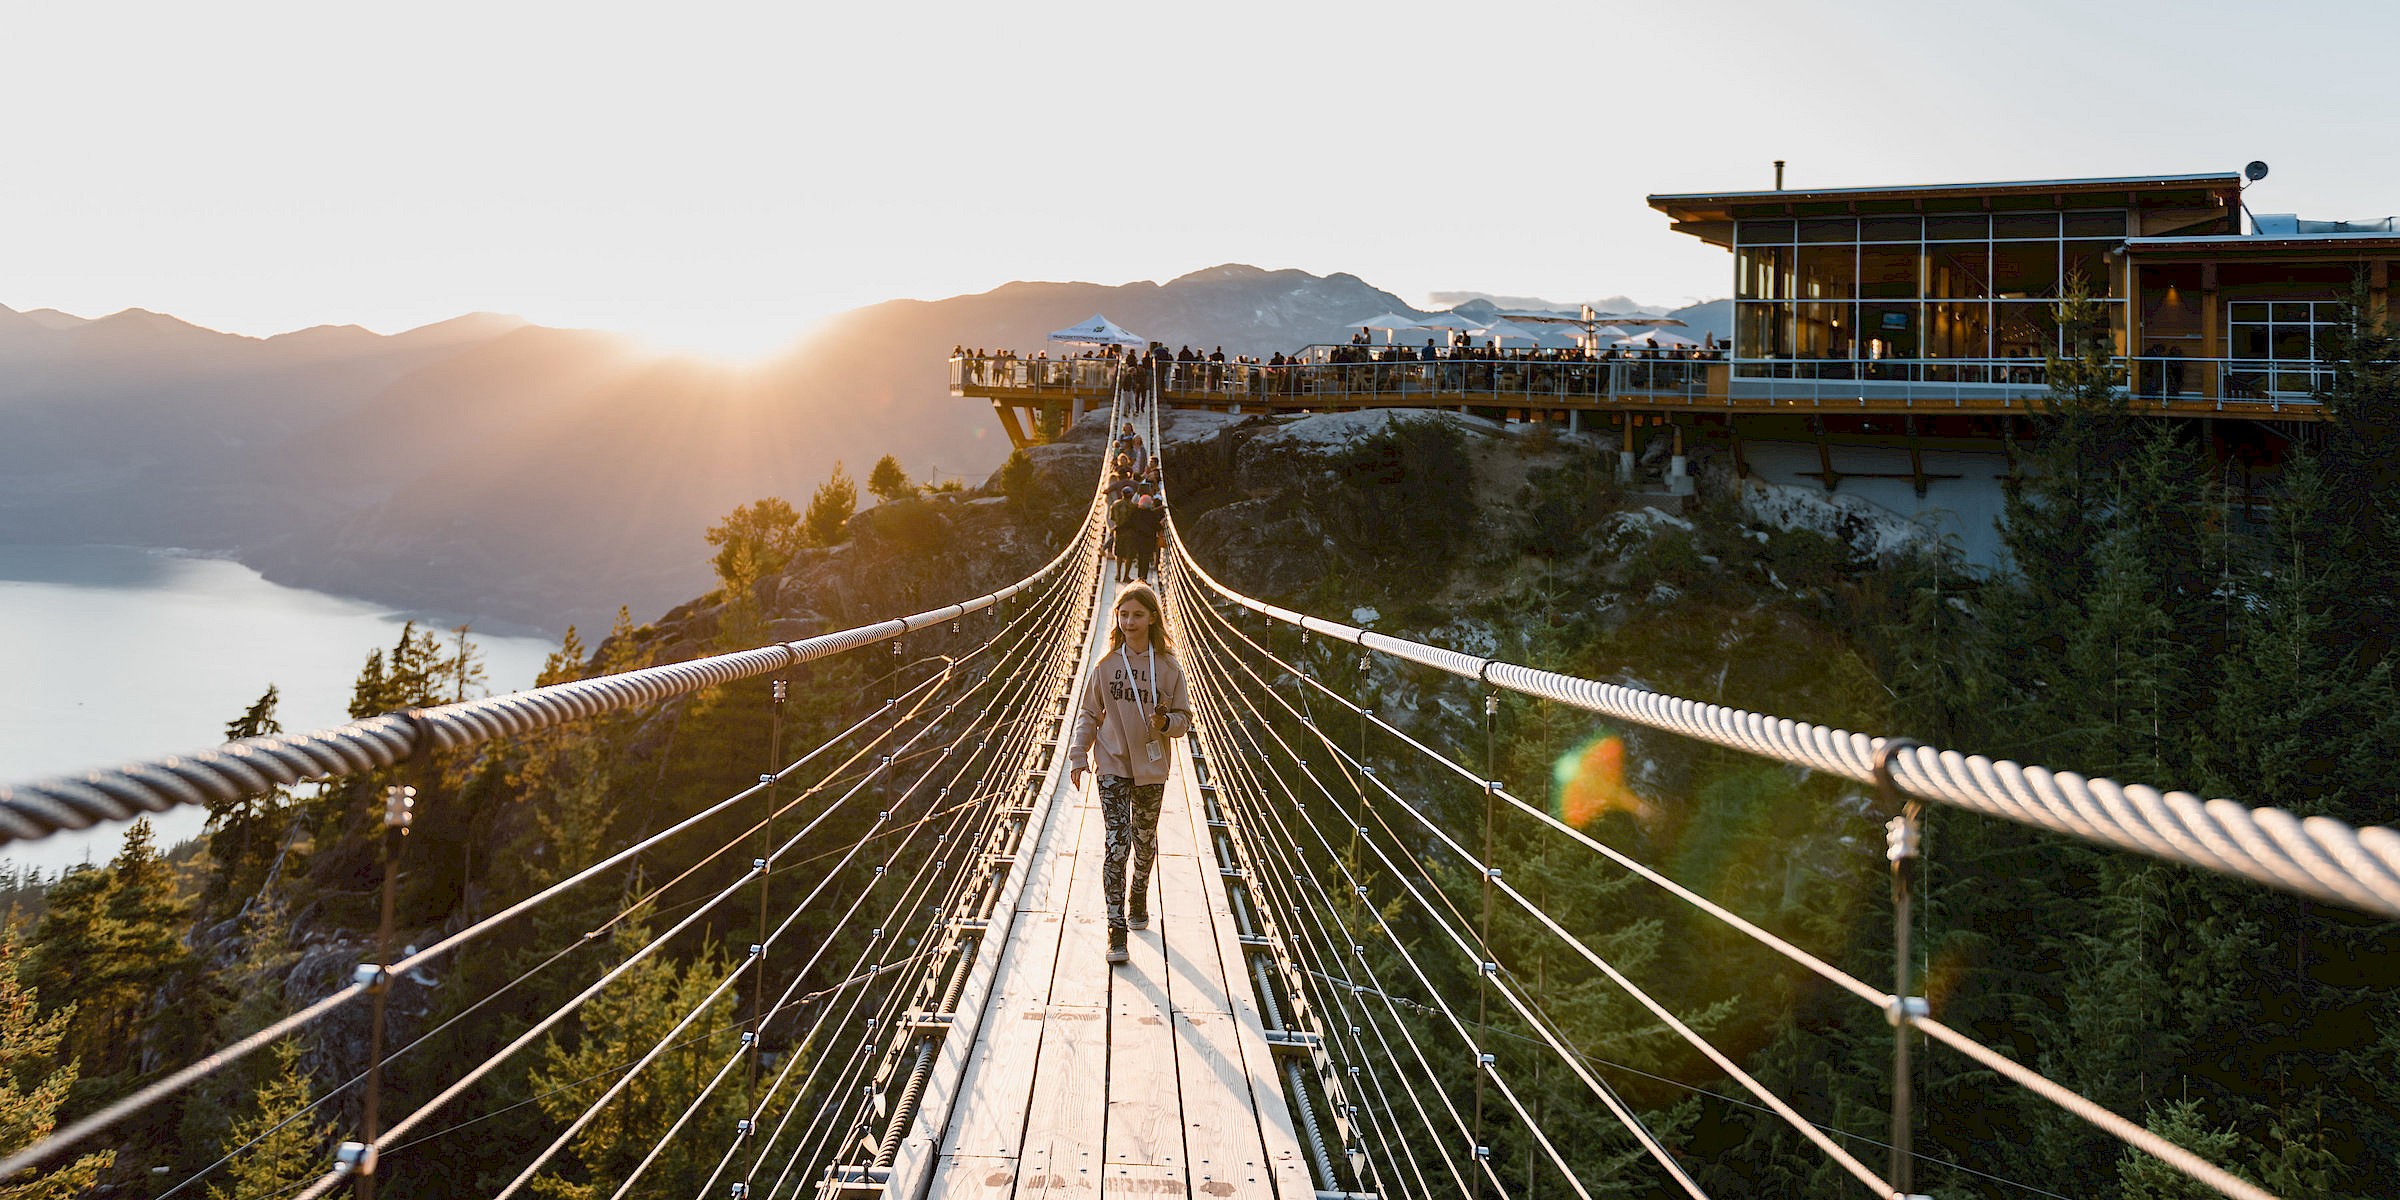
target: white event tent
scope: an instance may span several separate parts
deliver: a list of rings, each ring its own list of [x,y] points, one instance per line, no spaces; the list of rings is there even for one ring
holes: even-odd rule
[[[1055,343],[1102,346],[1113,345],[1135,348],[1147,347],[1148,340],[1125,330],[1098,313],[1087,320],[1049,334],[1048,340]]]

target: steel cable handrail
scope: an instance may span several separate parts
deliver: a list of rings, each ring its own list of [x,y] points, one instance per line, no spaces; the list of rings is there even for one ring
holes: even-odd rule
[[[2150,1154],[2221,1193],[2244,1200],[2276,1200],[2271,1194],[2234,1176],[2206,1160],[1929,1017],[1910,1014],[1906,1022],[2136,1148]],[[1897,998],[1851,976],[1560,821],[1504,789],[1494,787],[1493,794],[1511,806],[1615,861],[1829,981],[1888,1012],[1899,1011]],[[1468,780],[1478,779],[1472,771],[1342,697],[1270,653],[1212,611],[1215,618],[1260,654],[1436,763]],[[1615,970],[1600,961],[1592,951],[1510,885],[1503,882],[1495,886],[1569,947],[1615,978]],[[1400,803],[1463,858],[1481,868],[1468,853],[1413,806]],[[1318,729],[1317,734],[1338,757],[1348,758],[1347,753]],[[1378,779],[1377,786],[1396,801],[1402,799]]]
[[[2338,820],[2169,791],[1926,746],[1905,746],[1891,757],[1891,777],[1900,790],[1913,796],[2244,879],[2284,891],[2386,917],[2400,917],[2400,831],[2381,826],[2354,828]],[[1637,725],[1872,784],[1876,757],[1889,739],[1551,672],[1381,634],[1271,604],[1228,588],[1194,562],[1169,517],[1169,538],[1184,566],[1211,591],[1233,603],[1322,636],[1515,692],[1568,705]]]
[[[1695,1196],[1703,1195],[1697,1185],[1631,1111],[1625,1108],[1613,1093],[1603,1088],[1597,1079],[1591,1076],[1568,1058],[1566,1048],[1553,1042],[1551,1047],[1579,1078],[1611,1112],[1635,1139],[1686,1193]],[[1471,936],[1453,927],[1418,890],[1416,885],[1373,839],[1366,839],[1365,843],[1385,866],[1394,880],[1402,886],[1439,928],[1451,939],[1470,961],[1481,962],[1492,952]],[[1703,1044],[1673,1016],[1668,1014],[1647,995],[1615,973],[1613,968],[1603,964],[1603,968],[1626,990],[1687,1039],[1692,1040],[1706,1053],[1714,1048]],[[1530,1026],[1543,1033],[1545,1039],[1550,1036],[1544,1022],[1535,1019],[1532,1010],[1494,974],[1493,982],[1498,992]],[[1363,768],[1364,764],[1358,762],[1329,735],[1312,721],[1304,721],[1305,725],[1325,747],[1335,755],[1338,762],[1344,763],[1353,768]],[[1481,874],[1489,865],[1469,854],[1443,831],[1427,822],[1429,828],[1450,847],[1452,851]],[[1411,806],[1405,803],[1391,787],[1377,776],[1362,771],[1360,777],[1373,782],[1376,788],[1392,799],[1401,802],[1401,806],[1422,822],[1427,820]],[[1300,715],[1282,697],[1275,695],[1249,666],[1237,662],[1237,665],[1289,714]],[[1837,1149],[1828,1151],[1847,1168],[1851,1168],[1855,1171],[1864,1170]],[[1269,733],[1288,754],[1298,758],[1298,751],[1287,743],[1269,727]],[[1748,1076],[1729,1066],[1729,1073],[1746,1084],[1750,1082]],[[1263,723],[1266,716],[1255,706],[1245,702],[1245,706]],[[1385,831],[1395,842],[1399,842],[1398,834],[1385,824]],[[1315,830],[1315,821],[1301,810],[1300,816]],[[1598,962],[1597,956],[1578,943],[1578,947]],[[1301,770],[1313,780],[1316,776],[1303,765]],[[1503,883],[1502,887],[1515,899],[1515,893]],[[1212,612],[1208,614],[1221,622],[1225,618]],[[1232,649],[1220,640],[1229,657]],[[1870,1178],[1869,1183],[1880,1184],[1882,1180]],[[1348,869],[1343,866],[1344,875],[1348,878]],[[1328,844],[1327,848],[1329,855],[1333,848]],[[1779,1102],[1769,1098],[1770,1105]],[[1783,1113],[1788,1119],[1794,1114]],[[1762,1099],[1768,1099],[1762,1091]],[[1333,799],[1328,791],[1328,800]],[[1428,886],[1433,885],[1429,877]],[[1538,1126],[1533,1132],[1539,1133]]]
[[[745,679],[895,637],[991,607],[1027,589],[1072,559],[1096,520],[1096,506],[1059,554],[1031,575],[983,596],[920,613],[798,640],[474,700],[378,716],[312,732],[248,738],[188,754],[163,756],[85,773],[0,786],[0,845],[188,805],[234,800],[274,788],[394,766],[422,751],[454,749]]]

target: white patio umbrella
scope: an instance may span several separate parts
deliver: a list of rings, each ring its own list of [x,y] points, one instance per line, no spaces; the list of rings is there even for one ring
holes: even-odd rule
[[[1427,328],[1439,328],[1460,331],[1470,331],[1482,328],[1484,323],[1452,312],[1444,311],[1424,318],[1417,323]]]
[[[1500,320],[1478,331],[1478,336],[1491,339],[1494,344],[1504,347],[1514,345],[1541,345],[1541,337],[1533,331],[1506,320]]]
[[[1697,346],[1700,342],[1664,329],[1653,329],[1637,334],[1629,335],[1614,343],[1619,346],[1632,346],[1653,345],[1663,348]]]
[[[1139,348],[1149,345],[1147,340],[1124,329],[1098,313],[1090,318],[1073,326],[1050,333],[1047,340],[1056,343],[1099,346],[1114,345]]]
[[[1419,329],[1423,323],[1421,318],[1392,312],[1381,314],[1372,318],[1347,323],[1347,327],[1384,331],[1388,342],[1395,341],[1400,334]]]

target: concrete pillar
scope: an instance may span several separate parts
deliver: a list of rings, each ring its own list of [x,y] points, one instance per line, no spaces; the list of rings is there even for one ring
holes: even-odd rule
[[[1569,434],[1580,433],[1580,410],[1570,409],[1567,414],[1567,430]]]
[[[1630,483],[1635,477],[1634,429],[1635,421],[1632,414],[1627,413],[1622,415],[1623,425],[1623,438],[1619,458],[1619,481]]]
[[[1079,394],[1072,399],[1069,423],[1069,429],[1081,422],[1084,412],[1083,400]]]
[[[1665,482],[1670,494],[1680,496],[1694,494],[1695,486],[1687,472],[1687,461],[1683,445],[1683,438],[1680,423],[1672,427],[1673,446]]]

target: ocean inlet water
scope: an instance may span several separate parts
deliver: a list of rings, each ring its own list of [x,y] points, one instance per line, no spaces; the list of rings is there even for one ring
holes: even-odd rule
[[[372,603],[274,584],[239,563],[158,550],[105,546],[0,546],[0,781],[23,781],[218,744],[225,728],[272,684],[280,690],[279,718],[288,731],[342,724],[355,679],[369,652],[394,643],[407,616]],[[1,847],[0,858],[52,872],[79,861],[105,862],[122,842],[123,824]],[[489,687],[494,693],[528,688],[555,643],[547,638],[469,634],[484,656]],[[202,809],[184,808],[151,817],[162,848],[197,835],[206,817]],[[446,629],[460,620],[438,617],[420,622]]]

